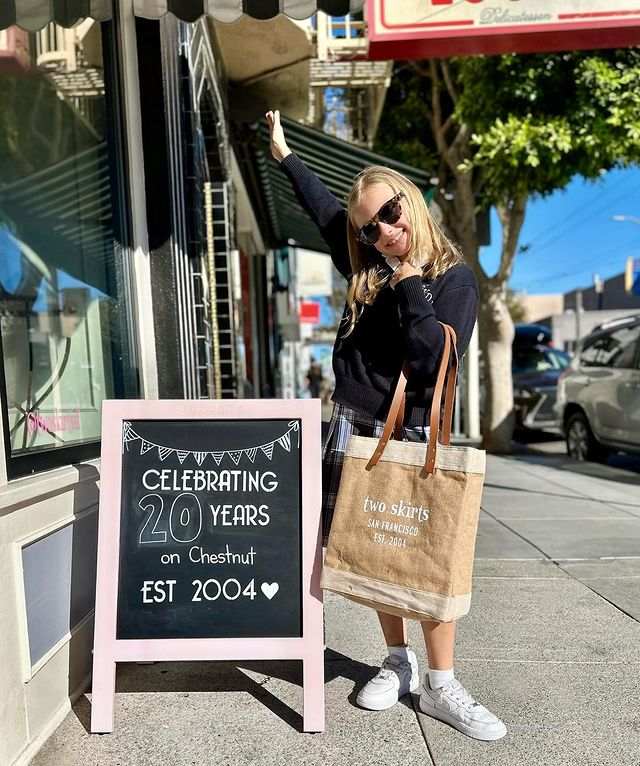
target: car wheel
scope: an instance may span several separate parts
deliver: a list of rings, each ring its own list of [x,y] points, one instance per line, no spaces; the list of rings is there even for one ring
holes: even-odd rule
[[[579,461],[595,461],[600,462],[606,459],[608,452],[595,438],[592,432],[587,419],[583,413],[578,412],[573,414],[569,419],[565,428],[565,432],[567,447],[567,452],[569,456]]]

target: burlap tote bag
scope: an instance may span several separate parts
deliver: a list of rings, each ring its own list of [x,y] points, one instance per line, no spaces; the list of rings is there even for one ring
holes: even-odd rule
[[[450,445],[451,423],[458,363],[454,329],[444,324],[445,340],[430,416],[429,444],[401,441],[407,366],[401,374],[381,438],[354,436],[349,437],[321,581],[323,588],[384,612],[419,620],[453,621],[466,614],[470,607],[472,569],[482,488],[485,470],[485,452],[477,449]],[[445,391],[444,409],[440,406]],[[390,441],[392,431],[397,440]]]

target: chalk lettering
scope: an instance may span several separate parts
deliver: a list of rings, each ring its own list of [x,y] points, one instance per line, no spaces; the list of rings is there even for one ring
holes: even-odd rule
[[[175,580],[163,580],[155,581],[152,580],[148,581],[144,581],[141,590],[143,595],[142,599],[143,603],[160,603],[164,601],[173,602],[173,587],[177,581]],[[150,591],[153,589],[156,595],[151,595]],[[168,592],[165,591],[165,585],[168,589]]]
[[[242,505],[222,504],[216,505],[210,504],[213,521],[213,526],[265,526],[269,524],[270,518],[267,505],[263,504],[258,507],[250,504]]]
[[[183,492],[194,491],[225,492],[274,492],[278,486],[278,480],[276,475],[273,471],[227,470],[216,471],[212,470],[174,469],[152,469],[145,470],[142,477],[143,486],[148,490],[179,491]]]
[[[224,551],[216,553],[211,553],[206,551],[200,546],[193,546],[189,551],[189,560],[194,563],[215,564],[241,564],[250,566],[254,566],[256,551],[252,545],[247,553],[236,553],[231,551],[229,545],[227,544]]]

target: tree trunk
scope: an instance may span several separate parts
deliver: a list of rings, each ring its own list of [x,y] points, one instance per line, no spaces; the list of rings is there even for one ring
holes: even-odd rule
[[[488,452],[499,453],[510,452],[515,421],[514,413],[512,371],[511,367],[514,326],[507,304],[507,285],[511,275],[516,247],[524,220],[527,200],[526,195],[519,195],[496,207],[502,226],[502,248],[499,269],[491,279],[482,272],[478,280],[480,293],[479,322],[480,346],[483,354],[485,390],[482,429],[483,438],[482,445]]]
[[[484,406],[482,420],[482,448],[493,453],[506,453],[511,451],[514,422],[513,396],[511,367],[514,326],[506,304],[506,290],[504,285],[494,285],[489,280],[480,285],[479,328],[479,340],[484,362]]]
[[[516,247],[524,218],[527,199],[526,193],[507,196],[496,208],[502,225],[502,243],[500,264],[495,276],[489,277],[480,264],[478,239],[476,229],[476,196],[482,182],[466,164],[473,155],[471,144],[472,132],[467,124],[456,125],[449,119],[443,121],[440,99],[440,82],[445,81],[452,102],[456,103],[457,93],[447,76],[448,69],[443,66],[442,77],[435,61],[431,60],[429,72],[432,82],[432,97],[430,123],[440,158],[439,177],[450,174],[455,186],[454,198],[449,201],[442,185],[436,196],[436,201],[442,209],[445,229],[451,232],[476,276],[480,295],[479,316],[479,340],[484,360],[484,408],[482,421],[483,447],[488,451],[498,453],[510,452],[514,425],[511,361],[514,327],[507,305],[507,285],[511,274]],[[454,130],[455,136],[452,141],[447,140],[449,130]]]

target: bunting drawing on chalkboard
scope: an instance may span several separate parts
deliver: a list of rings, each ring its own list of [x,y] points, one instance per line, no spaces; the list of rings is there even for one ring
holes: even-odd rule
[[[129,450],[129,445],[135,442],[139,442],[139,453],[144,454],[152,450],[157,449],[161,461],[166,460],[171,454],[175,454],[182,465],[190,456],[200,467],[210,456],[218,467],[226,457],[237,466],[243,458],[247,458],[252,464],[259,450],[270,460],[272,459],[275,445],[277,444],[287,452],[291,452],[292,444],[292,432],[297,435],[297,447],[300,447],[300,437],[299,422],[294,420],[288,423],[288,429],[285,433],[268,443],[253,446],[239,450],[214,451],[208,452],[200,450],[185,450],[155,443],[136,434],[129,421],[123,421],[123,452]]]

